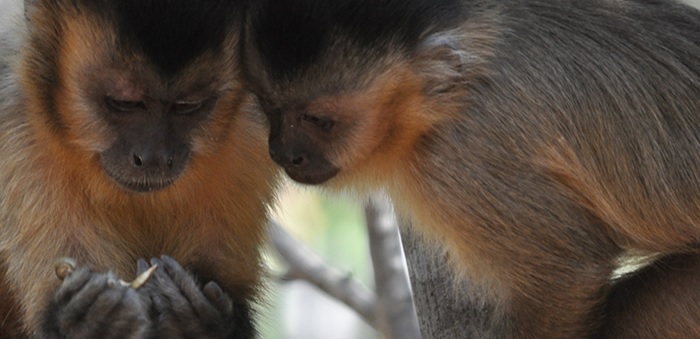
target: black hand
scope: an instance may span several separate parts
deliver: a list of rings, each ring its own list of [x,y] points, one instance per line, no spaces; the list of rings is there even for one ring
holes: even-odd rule
[[[84,338],[88,339],[129,338],[146,338],[150,323],[148,312],[148,306],[137,293],[134,289],[121,285],[115,275],[111,273],[95,273],[84,267],[79,267],[67,277],[54,295],[49,307],[43,329],[47,338]]]
[[[207,283],[204,287],[200,288],[193,276],[172,258],[164,256],[160,259],[152,259],[151,264],[158,265],[158,269],[147,283],[140,289],[140,293],[146,294],[151,301],[151,312],[158,336],[173,338],[252,338],[252,327],[247,305],[242,307],[235,307],[230,297],[214,282]],[[148,264],[143,260],[138,261],[138,273],[143,272],[148,268]]]

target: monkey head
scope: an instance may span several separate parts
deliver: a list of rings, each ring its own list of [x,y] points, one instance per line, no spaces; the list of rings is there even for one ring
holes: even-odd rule
[[[29,22],[29,47],[23,66],[25,87],[33,105],[32,114],[44,136],[62,144],[61,150],[89,166],[99,167],[113,183],[131,192],[157,191],[170,185],[184,173],[196,154],[214,150],[216,141],[225,137],[241,99],[237,73],[237,51],[242,11],[236,1],[96,0],[39,0],[26,3]]]
[[[298,1],[259,1],[252,5],[247,18],[243,52],[244,70],[249,87],[258,99],[261,109],[269,122],[269,151],[272,158],[295,181],[307,184],[320,184],[343,175],[353,175],[365,170],[380,171],[397,158],[424,132],[444,117],[442,113],[431,112],[428,106],[437,99],[430,94],[448,82],[427,69],[435,67],[436,60],[426,61],[430,53],[421,46],[427,46],[425,37],[433,27],[423,16],[435,10],[430,1],[416,0],[410,5],[387,1],[344,0],[336,2],[302,0]],[[428,50],[433,51],[445,44],[434,44]],[[451,62],[454,58],[446,57],[439,62]],[[420,13],[409,9],[417,7],[425,10]],[[443,11],[451,6],[442,6]]]

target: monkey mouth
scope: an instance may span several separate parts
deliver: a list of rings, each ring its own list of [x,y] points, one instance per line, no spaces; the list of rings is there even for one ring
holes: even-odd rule
[[[284,167],[285,171],[290,178],[299,183],[310,185],[317,185],[322,184],[336,176],[340,170],[334,167],[326,169],[309,171],[310,170],[301,170],[295,167]]]
[[[146,193],[159,191],[169,186],[177,180],[177,176],[165,177],[142,177],[138,178],[119,176],[108,173],[112,180],[120,187],[128,191],[136,193]]]
[[[156,169],[146,170],[135,170],[131,167],[119,166],[109,166],[109,162],[106,166],[103,164],[102,168],[104,172],[111,180],[115,184],[119,187],[127,191],[134,193],[147,193],[156,192],[165,189],[176,181],[184,171],[185,166],[181,166],[177,168],[169,170],[160,170]]]
[[[171,185],[175,181],[175,177],[170,179],[146,180],[119,182],[117,183],[124,188],[130,191],[138,193],[143,193],[154,192],[159,191]]]

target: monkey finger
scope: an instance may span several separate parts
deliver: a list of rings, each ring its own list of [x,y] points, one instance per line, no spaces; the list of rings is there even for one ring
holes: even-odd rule
[[[61,303],[57,305],[62,308],[58,319],[60,324],[67,324],[71,327],[73,323],[81,322],[84,316],[99,294],[107,288],[108,275],[100,274],[90,274],[89,280],[84,284],[81,287],[63,307]]]
[[[165,270],[176,286],[189,298],[194,298],[201,297],[201,293],[196,283],[189,272],[180,265],[179,263],[169,256],[163,255],[162,260]]]
[[[85,338],[95,338],[99,335],[102,338],[125,338],[123,337],[135,338],[140,336],[130,336],[129,333],[137,333],[147,327],[150,322],[147,315],[147,311],[136,292],[136,290],[121,286],[115,288],[109,288],[103,291],[97,298],[80,322],[71,328],[65,328],[68,337]]]
[[[212,319],[220,316],[220,312],[203,293],[202,289],[197,284],[190,273],[185,269],[176,261],[172,258],[164,255],[162,259],[166,269],[174,282],[190,303],[200,317],[204,319]]]
[[[169,256],[163,255],[162,260],[165,269],[172,280],[188,298],[193,299],[200,297],[201,299],[201,292],[199,288],[190,273],[185,269],[175,260]]]
[[[190,315],[193,311],[189,302],[186,297],[182,295],[179,286],[175,283],[166,270],[165,265],[162,261],[154,257],[151,261],[151,265],[157,265],[158,267],[153,275],[153,278],[157,287],[151,290],[155,293],[154,297],[157,299],[155,304],[159,312],[173,312],[185,315]]]
[[[159,293],[157,288],[148,287],[150,293],[144,296],[143,298],[151,310],[158,314],[162,314],[167,313],[170,308],[170,304],[165,296]],[[143,293],[143,291],[139,289],[139,293]]]
[[[68,275],[54,295],[54,299],[56,303],[60,304],[64,304],[68,302],[72,297],[76,293],[82,289],[85,284],[87,284],[91,277],[92,273],[87,267],[83,266],[78,268]]]
[[[144,258],[139,258],[137,261],[137,267],[136,276],[138,276],[142,274],[146,271],[151,267],[148,263]]]
[[[231,299],[221,288],[216,282],[212,281],[204,286],[202,290],[203,293],[212,304],[222,313],[227,315],[232,313],[233,309],[233,303]]]
[[[84,318],[86,324],[97,324],[102,323],[104,319],[107,319],[114,309],[119,306],[128,288],[117,286],[116,287],[103,289],[99,295],[94,300]]]
[[[158,266],[158,268],[155,273],[154,275],[160,278],[161,277],[164,275],[167,275],[167,272],[165,271],[163,263],[157,258],[151,258],[149,262],[151,266]]]
[[[142,335],[137,335],[138,332],[143,333],[144,329],[150,327],[151,320],[148,316],[148,304],[138,293],[136,289],[130,288],[125,288],[124,293],[120,301],[120,305],[114,309],[112,313],[106,318],[109,328],[109,332],[114,333],[113,338],[142,338]]]

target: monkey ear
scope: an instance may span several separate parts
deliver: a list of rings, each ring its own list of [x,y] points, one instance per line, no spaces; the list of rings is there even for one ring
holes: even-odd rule
[[[447,93],[456,94],[460,92],[460,88],[465,88],[464,83],[475,66],[479,63],[476,56],[468,50],[463,41],[463,37],[452,31],[447,31],[435,33],[425,37],[419,45],[417,50],[416,57],[418,64],[418,70],[425,80],[427,85],[427,95],[443,95]]]

